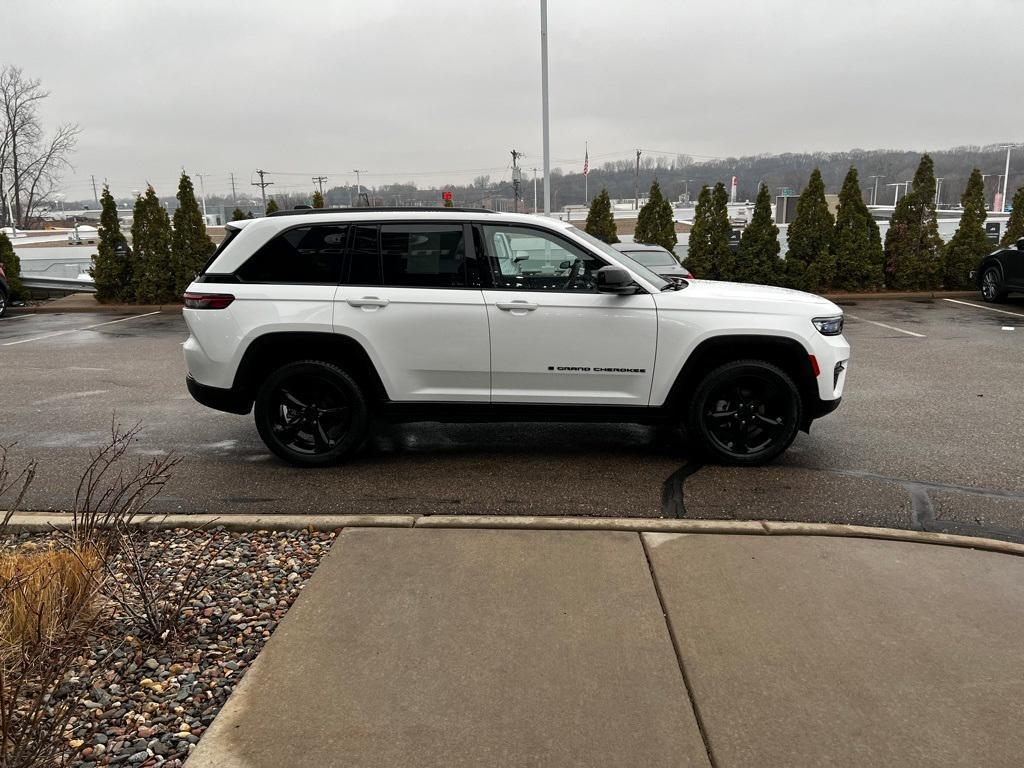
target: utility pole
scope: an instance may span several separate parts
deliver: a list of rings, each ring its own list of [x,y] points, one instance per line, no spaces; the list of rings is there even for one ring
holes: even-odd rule
[[[357,177],[357,189],[356,206],[358,207],[360,200],[362,196],[361,185],[361,181],[360,176],[361,172],[365,172],[366,169],[353,169],[353,171]],[[367,206],[369,202],[367,199]]]
[[[230,172],[230,176],[232,191],[232,203],[237,205],[237,203],[235,177],[234,172]]]
[[[550,165],[549,120],[548,75],[548,42],[547,19],[547,0],[540,0],[541,28],[541,57],[542,79],[542,108],[543,142],[544,201],[544,210],[545,216],[550,216],[551,210]]]
[[[521,183],[521,170],[517,165],[517,159],[522,155],[516,149],[511,149],[512,163],[512,181],[514,197],[514,208],[515,212],[519,213],[519,206]]]
[[[533,213],[536,214],[538,210],[537,179],[537,167],[532,167],[533,175]]]
[[[318,185],[321,196],[322,198],[324,192],[323,185],[326,181],[328,177],[320,175],[312,177],[313,183]]]
[[[635,180],[634,181],[634,210],[639,208],[638,196],[639,184],[639,172],[640,166],[641,150],[637,148],[636,153]]]
[[[99,201],[98,197],[96,184],[95,175],[92,175],[91,178],[92,182],[92,186],[94,194],[94,201],[98,209],[99,207]]]
[[[874,184],[871,199],[871,206],[877,205],[878,181],[880,179],[885,178],[885,176],[879,175],[875,175],[870,177],[874,180]]]
[[[266,209],[267,205],[266,200],[266,193],[265,191],[266,187],[272,185],[274,182],[265,182],[264,177],[266,172],[262,170],[256,170],[260,178],[260,182],[256,183],[256,182],[251,183],[251,185],[260,187],[263,207],[264,216],[266,216]]]
[[[202,204],[204,220],[204,224],[205,224],[207,213],[205,193],[204,180],[204,174],[200,173],[196,173],[196,176],[200,179],[201,192]]]
[[[1007,202],[1008,182],[1010,162],[1010,154],[1011,150],[1015,145],[1011,144],[1003,145],[1006,150],[1006,159],[1005,170],[1003,180],[1002,198],[999,212],[1001,213],[1005,210]]]

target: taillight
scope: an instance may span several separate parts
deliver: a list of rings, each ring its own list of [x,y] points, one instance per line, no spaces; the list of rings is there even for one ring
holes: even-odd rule
[[[234,296],[229,294],[211,294],[186,292],[183,297],[185,307],[193,309],[223,309],[229,306],[234,300]]]

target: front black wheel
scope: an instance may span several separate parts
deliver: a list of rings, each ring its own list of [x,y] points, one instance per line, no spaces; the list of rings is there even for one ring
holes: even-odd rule
[[[307,360],[286,364],[272,373],[261,386],[255,401],[255,420],[259,434],[269,449],[285,461],[302,466],[324,466],[336,463],[355,453],[365,441],[369,420],[366,399],[358,383],[341,367],[322,361]]]
[[[988,302],[1000,302],[1006,297],[1007,293],[1003,286],[1001,276],[997,267],[989,267],[983,272],[982,279],[981,290],[983,299]]]
[[[2,318],[6,315],[7,309],[7,297],[4,291],[0,288],[0,318]]]
[[[725,364],[710,372],[699,384],[690,402],[687,417],[687,432],[702,454],[719,463],[748,466],[764,464],[781,454],[795,439],[803,417],[803,405],[800,393],[791,377],[779,367],[764,361],[742,360]]]

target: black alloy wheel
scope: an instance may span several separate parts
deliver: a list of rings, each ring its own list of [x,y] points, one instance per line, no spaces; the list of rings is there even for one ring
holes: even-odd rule
[[[301,361],[287,364],[270,375],[261,387],[256,399],[255,418],[260,435],[270,449],[285,461],[304,466],[323,466],[335,463],[358,450],[366,436],[368,420],[366,400],[358,384],[341,367],[321,361]]]
[[[1006,297],[1006,291],[1003,289],[1001,277],[996,267],[989,267],[983,272],[981,290],[983,299],[988,302],[999,302]]]
[[[802,401],[799,391],[790,376],[777,366],[757,359],[728,363],[711,372],[700,384],[691,403],[688,433],[696,438],[704,453],[723,464],[756,465],[766,463],[784,451],[794,440],[802,419]]]

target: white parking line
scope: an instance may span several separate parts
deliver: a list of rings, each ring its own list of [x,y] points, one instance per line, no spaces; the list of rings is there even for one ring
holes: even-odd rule
[[[154,315],[160,313],[160,311],[152,312],[131,316],[101,323],[91,325],[80,328],[76,328],[58,331],[38,336],[11,342],[4,343],[0,346],[11,346],[36,341],[43,340],[54,337],[78,332],[112,324]]]
[[[868,323],[917,338],[925,338],[924,334],[919,333],[903,329],[883,323],[866,319],[852,314],[846,313],[846,317],[859,321]]]
[[[1024,314],[1000,309],[983,305],[980,305],[964,301],[945,298],[944,301],[991,311],[1018,317],[1024,317]]]

